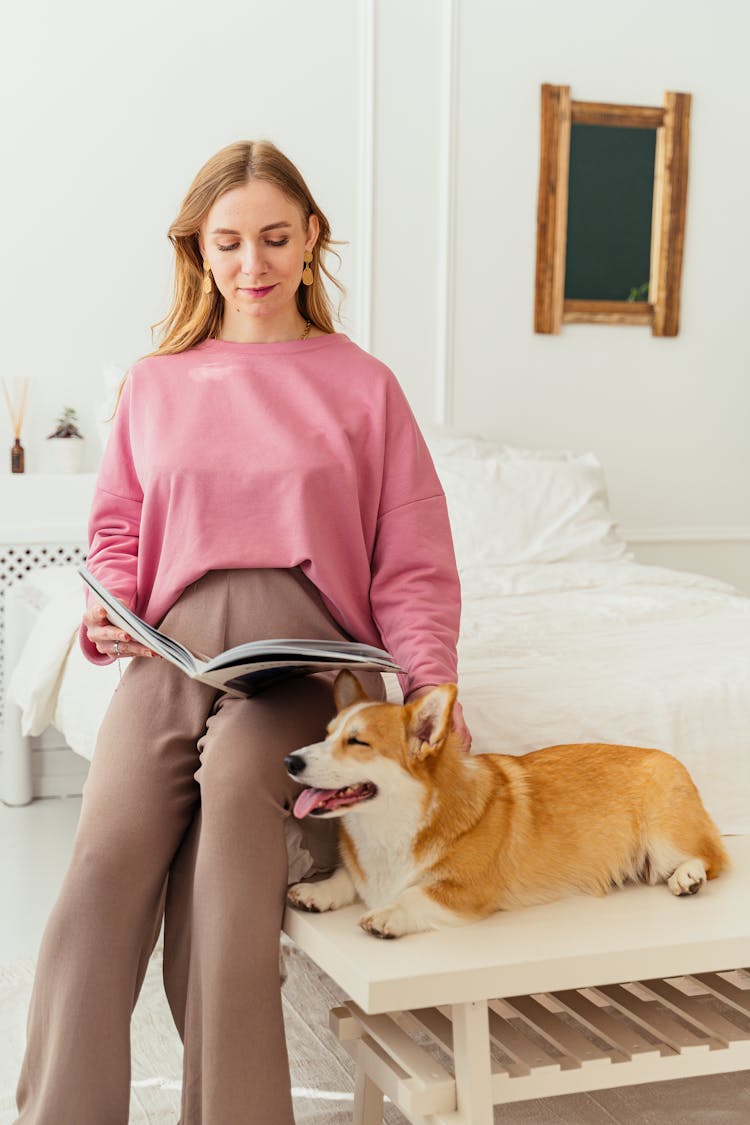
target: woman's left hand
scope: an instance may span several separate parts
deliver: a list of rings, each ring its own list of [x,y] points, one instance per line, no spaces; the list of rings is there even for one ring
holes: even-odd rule
[[[470,752],[472,741],[472,736],[466,724],[461,703],[457,699],[454,703],[452,717],[452,732],[461,735],[461,743],[459,748],[462,752],[466,753]],[[432,690],[436,685],[427,685],[418,689],[409,695],[405,701],[410,703],[415,701]]]

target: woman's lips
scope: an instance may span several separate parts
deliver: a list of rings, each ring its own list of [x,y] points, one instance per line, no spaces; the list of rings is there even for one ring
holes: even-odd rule
[[[241,288],[241,291],[245,292],[255,297],[263,297],[275,287],[274,285],[258,288]]]

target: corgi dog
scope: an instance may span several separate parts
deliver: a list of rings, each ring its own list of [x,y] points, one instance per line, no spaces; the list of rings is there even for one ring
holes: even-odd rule
[[[465,754],[450,727],[457,685],[441,684],[414,702],[402,705],[369,700],[353,673],[341,670],[334,684],[336,711],[323,741],[296,750],[284,759],[289,775],[306,786],[295,800],[294,816],[340,817],[339,850],[343,863],[329,879],[292,885],[286,894],[291,905],[315,912],[337,909],[361,899],[367,909],[358,922],[366,932],[382,939],[464,923],[504,910],[552,900],[570,893],[602,894],[629,881],[664,882],[675,896],[692,895],[729,865],[728,856],[687,770],[677,759],[661,750],[602,744],[556,745],[521,755]]]

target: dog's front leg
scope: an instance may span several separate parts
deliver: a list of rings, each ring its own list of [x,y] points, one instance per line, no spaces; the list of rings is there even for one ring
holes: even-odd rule
[[[287,891],[287,900],[290,904],[312,912],[320,912],[338,909],[354,902],[357,897],[355,886],[345,866],[341,865],[330,878],[317,882],[293,884]]]
[[[439,904],[420,887],[412,886],[403,891],[393,903],[385,907],[368,911],[359,920],[359,925],[366,931],[374,936],[384,938],[392,938],[426,930],[442,928],[446,926],[466,924],[469,919]]]

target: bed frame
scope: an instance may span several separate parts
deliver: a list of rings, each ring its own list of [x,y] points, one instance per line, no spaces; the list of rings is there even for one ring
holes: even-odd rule
[[[677,900],[664,886],[624,888],[603,899],[582,897],[497,915],[468,926],[383,941],[364,933],[357,925],[361,904],[318,915],[287,908],[282,926],[287,936],[329,975],[350,999],[330,1012],[330,1027],[356,1061],[354,1124],[373,1125],[382,1121],[383,1096],[387,1095],[414,1125],[492,1125],[494,1104],[673,1078],[750,1069],[750,836],[726,838],[734,869],[706,885],[697,896]],[[27,805],[33,797],[79,795],[89,764],[73,752],[53,726],[36,739],[22,736],[19,707],[5,700],[0,798],[8,805]],[[6,673],[13,667],[39,611],[21,583],[5,589],[4,657]]]

